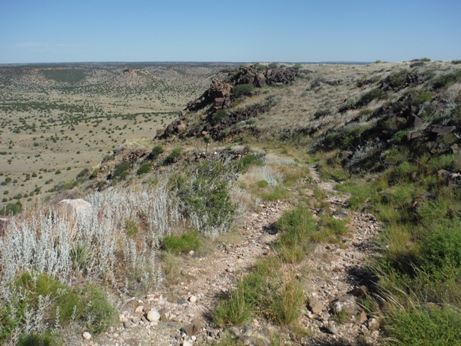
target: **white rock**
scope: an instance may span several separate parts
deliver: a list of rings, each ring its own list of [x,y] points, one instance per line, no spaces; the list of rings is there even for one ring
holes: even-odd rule
[[[189,302],[194,303],[198,302],[197,301],[197,297],[193,295],[189,297]]]
[[[144,306],[141,305],[139,306],[135,309],[135,313],[142,313],[144,310]]]
[[[182,346],[192,346],[192,343],[188,342],[189,341],[184,341],[182,344]]]
[[[122,322],[122,323],[127,321],[128,319],[125,314],[119,314],[119,321]]]
[[[160,319],[160,315],[158,311],[156,310],[150,310],[147,314],[147,319],[151,322],[158,322]]]
[[[83,335],[82,335],[85,340],[91,340],[92,337],[90,333],[86,332],[84,332]]]
[[[58,203],[55,207],[55,213],[62,217],[66,217],[68,219],[72,219],[75,217],[89,215],[92,210],[92,205],[88,202],[82,199],[64,199]]]

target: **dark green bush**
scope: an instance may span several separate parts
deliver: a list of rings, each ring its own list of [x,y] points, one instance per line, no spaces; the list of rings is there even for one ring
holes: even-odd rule
[[[140,175],[147,173],[152,169],[153,163],[151,162],[146,162],[142,164],[137,171],[137,174]]]
[[[123,162],[114,167],[114,171],[112,175],[112,179],[121,180],[125,179],[128,176],[130,167],[130,163],[128,162]]]
[[[77,174],[76,179],[77,180],[78,180],[85,177],[89,173],[89,169],[87,168],[85,168]]]
[[[238,98],[245,95],[250,95],[254,90],[254,85],[252,84],[242,84],[234,86],[233,91],[233,96],[236,98]]]
[[[156,160],[160,154],[164,152],[164,150],[162,146],[158,145],[154,147],[148,157],[149,160]]]
[[[397,72],[389,74],[388,80],[389,86],[394,89],[397,89],[405,85],[407,77],[407,76],[409,72],[405,70]]]
[[[223,110],[219,110],[214,113],[213,112],[212,119],[212,123],[215,125],[220,123],[222,119],[228,116],[228,112],[227,111],[222,109]]]
[[[0,215],[15,215],[19,214],[22,210],[22,204],[18,201],[15,203],[10,203],[8,204],[0,210]]]
[[[457,82],[461,81],[461,70],[458,70],[458,71],[448,74],[443,75],[437,78],[433,81],[433,85],[434,89],[440,89],[448,85],[449,84],[457,83]]]
[[[262,156],[254,154],[249,154],[244,156],[240,159],[240,160],[238,164],[238,171],[242,173],[246,172],[250,166],[255,165],[262,165],[263,161]]]
[[[358,106],[361,106],[366,105],[372,101],[373,100],[379,98],[383,95],[383,91],[381,89],[377,88],[375,89],[373,89],[370,91],[361,96],[360,100],[357,103]]]
[[[178,162],[182,152],[182,148],[180,147],[176,147],[165,160],[164,162],[166,165]]]
[[[427,90],[422,89],[420,90],[414,90],[414,89],[409,92],[410,94],[411,100],[411,104],[415,106],[419,106],[427,102],[431,101],[433,97],[433,93]]]
[[[52,335],[48,330],[47,332],[46,332],[42,334],[37,334],[21,335],[18,343],[17,346],[56,346],[61,345],[64,343],[56,337]]]
[[[322,109],[324,110],[317,110],[314,115],[314,119],[317,119],[331,114],[331,110],[327,109]]]
[[[180,236],[166,236],[163,240],[163,249],[176,255],[182,254],[186,254],[193,250],[194,252],[199,248],[200,244],[198,237],[198,231]]]
[[[235,206],[231,199],[229,192],[229,183],[233,178],[232,171],[226,166],[219,162],[204,161],[191,172],[188,172],[189,176],[186,178],[182,176],[175,176],[174,183],[178,197],[182,200],[185,205],[188,214],[193,214],[200,219],[206,221],[206,225],[211,226],[219,226],[232,219],[235,212]]]

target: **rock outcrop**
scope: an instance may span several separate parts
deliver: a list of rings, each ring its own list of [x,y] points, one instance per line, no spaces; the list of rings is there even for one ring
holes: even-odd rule
[[[234,97],[232,92],[235,85],[252,84],[257,88],[267,86],[265,85],[274,86],[292,83],[299,74],[299,70],[291,68],[279,68],[260,70],[254,65],[241,67],[228,73],[228,81],[223,81],[220,79],[213,79],[208,90],[203,93],[200,97],[193,101],[188,102],[187,107],[179,113],[179,118],[170,123],[164,130],[158,130],[155,139],[165,139],[175,135],[181,137],[204,136],[209,135],[215,139],[221,138],[222,131],[235,123],[257,116],[264,112],[268,111],[270,107],[267,105],[261,105],[253,106],[244,110],[239,110],[231,113],[217,124],[210,123],[204,124],[196,124],[187,129],[186,121],[189,115],[211,105],[208,115],[208,121],[212,114],[220,110],[231,108]]]
[[[65,199],[56,204],[55,209],[55,213],[59,216],[69,219],[72,219],[76,217],[82,217],[91,213],[92,209],[92,205],[88,202],[82,199]]]

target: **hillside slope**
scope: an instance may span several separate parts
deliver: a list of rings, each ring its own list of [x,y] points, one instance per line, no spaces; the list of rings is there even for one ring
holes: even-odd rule
[[[460,248],[461,108],[461,64],[418,59],[410,62],[361,65],[306,65],[280,66],[257,64],[221,72],[198,98],[190,102],[167,127],[151,133],[152,143],[132,141],[108,154],[99,165],[86,169],[54,198],[57,202],[65,196],[81,196],[91,203],[91,210],[82,215],[61,215],[56,211],[48,218],[49,208],[21,215],[11,221],[1,241],[2,277],[1,341],[12,343],[22,338],[61,338],[69,344],[158,344],[271,345],[460,344],[458,332],[460,324],[458,281],[461,264]],[[42,314],[31,314],[30,306]]]

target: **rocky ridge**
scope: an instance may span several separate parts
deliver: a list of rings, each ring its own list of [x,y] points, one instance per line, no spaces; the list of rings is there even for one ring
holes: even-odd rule
[[[217,78],[213,79],[209,88],[200,97],[195,100],[188,102],[187,107],[179,113],[179,118],[172,122],[163,130],[158,130],[155,139],[166,139],[176,135],[181,138],[192,137],[201,137],[209,135],[216,140],[222,139],[222,134],[225,129],[241,121],[256,117],[270,109],[270,104],[268,103],[261,105],[257,104],[245,109],[239,109],[216,121],[212,121],[214,115],[217,111],[231,108],[235,103],[236,98],[233,91],[234,87],[241,85],[251,85],[257,88],[261,88],[267,85],[274,86],[288,84],[292,83],[299,75],[299,70],[291,68],[279,68],[259,70],[255,65],[241,67],[234,71],[229,72],[227,82]],[[197,124],[194,120],[194,114],[199,111],[204,109],[209,106],[209,108],[200,118]]]

